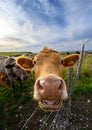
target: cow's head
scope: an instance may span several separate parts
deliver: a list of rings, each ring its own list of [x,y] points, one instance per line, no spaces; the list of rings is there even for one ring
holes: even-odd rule
[[[5,66],[5,70],[9,76],[10,77],[11,76],[15,78],[15,80],[18,76],[21,80],[26,80],[27,79],[27,75],[26,71],[16,64],[16,60],[14,58],[10,57],[6,60]]]
[[[39,104],[41,108],[49,111],[56,110],[60,109],[62,105],[62,101],[68,98],[67,90],[66,85],[64,79],[62,77],[62,73],[65,67],[70,67],[74,65],[79,59],[79,55],[77,54],[73,54],[64,58],[62,58],[60,54],[52,49],[44,48],[39,54],[34,57],[34,60],[33,60],[29,58],[23,57],[19,57],[16,61],[19,66],[26,70],[30,70],[31,71],[34,67],[35,76],[36,82],[35,80],[34,91],[34,99],[39,101]]]

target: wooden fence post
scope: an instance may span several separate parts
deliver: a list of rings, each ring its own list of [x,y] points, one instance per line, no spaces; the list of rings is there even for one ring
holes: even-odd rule
[[[69,72],[69,76],[68,87],[68,92],[70,98],[72,94],[73,81],[73,76],[74,78],[73,73],[73,68],[70,68]]]
[[[85,44],[83,44],[82,49],[80,56],[80,58],[77,69],[76,78],[78,81],[80,79],[80,75],[81,71],[82,63],[84,56],[84,52]]]

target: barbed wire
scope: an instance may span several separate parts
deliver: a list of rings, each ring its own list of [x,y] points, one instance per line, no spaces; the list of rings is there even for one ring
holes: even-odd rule
[[[43,125],[46,125],[46,123],[52,114],[54,112],[51,112],[43,122],[43,123],[39,130],[43,130],[41,129],[45,126]]]
[[[25,123],[21,129],[21,130],[25,130],[24,129],[28,123],[30,121],[28,120],[32,120],[31,119],[37,111],[39,107],[38,105],[37,107],[29,117],[29,119],[28,117]]]

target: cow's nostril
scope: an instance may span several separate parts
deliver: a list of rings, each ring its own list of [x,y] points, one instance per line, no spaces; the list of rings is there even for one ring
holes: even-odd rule
[[[58,88],[60,91],[62,89],[63,85],[62,80],[61,83]]]
[[[40,83],[40,79],[37,83],[38,90],[43,90],[43,87]]]
[[[62,86],[61,83],[58,89],[61,90],[62,88]]]

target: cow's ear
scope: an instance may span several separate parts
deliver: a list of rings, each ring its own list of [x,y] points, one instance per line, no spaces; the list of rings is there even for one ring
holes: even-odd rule
[[[68,56],[66,56],[63,60],[63,66],[66,67],[72,67],[79,59],[80,55],[78,54],[72,54]]]
[[[18,57],[16,60],[16,64],[22,68],[22,69],[26,70],[30,70],[31,71],[33,69],[34,65],[33,60],[31,58],[23,57]]]

